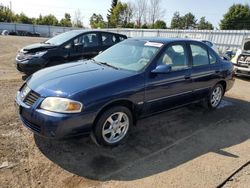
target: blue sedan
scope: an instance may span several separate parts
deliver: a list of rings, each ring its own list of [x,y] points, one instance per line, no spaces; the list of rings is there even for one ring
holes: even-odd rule
[[[182,39],[148,38],[131,38],[112,47],[90,60],[73,62],[49,68],[39,71],[28,78],[26,82],[17,93],[16,101],[19,107],[19,112],[20,118],[24,125],[35,133],[46,137],[55,138],[59,138],[79,135],[84,134],[92,134],[94,139],[101,145],[115,146],[124,141],[128,134],[131,127],[135,124],[138,119],[163,111],[199,101],[205,100],[208,108],[213,109],[217,108],[220,103],[225,92],[232,88],[234,82],[233,71],[233,67],[231,63],[221,59],[215,51],[205,44],[201,42],[192,40]]]

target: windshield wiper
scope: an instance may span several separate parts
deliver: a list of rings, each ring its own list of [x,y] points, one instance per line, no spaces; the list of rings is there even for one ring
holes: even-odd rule
[[[119,68],[107,63],[108,62],[98,62],[94,59],[92,59],[95,63],[103,65],[114,68],[114,69],[118,70]]]
[[[111,67],[117,70],[118,70],[118,68],[105,62],[100,62],[100,64],[105,65],[109,67]]]

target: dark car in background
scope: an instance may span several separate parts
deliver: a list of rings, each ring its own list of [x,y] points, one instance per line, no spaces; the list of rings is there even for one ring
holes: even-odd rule
[[[202,100],[206,101],[207,106],[211,109],[217,108],[220,103],[225,92],[229,90],[233,85],[234,81],[232,63],[221,59],[215,51],[204,43],[198,41],[183,39],[145,38],[131,38],[115,45],[108,49],[91,60],[82,61],[52,67],[41,70],[32,75],[20,89],[17,93],[16,101],[19,107],[19,114],[23,124],[35,133],[46,137],[57,138],[91,133],[99,144],[113,146],[118,144],[124,140],[133,124],[139,119],[162,111],[175,108]]]
[[[20,50],[16,58],[16,66],[19,71],[29,75],[43,68],[81,59],[88,59],[92,58],[101,52],[105,50],[115,44],[128,38],[124,35],[108,32],[100,31],[72,30],[58,35],[44,42],[31,45],[27,46]]]

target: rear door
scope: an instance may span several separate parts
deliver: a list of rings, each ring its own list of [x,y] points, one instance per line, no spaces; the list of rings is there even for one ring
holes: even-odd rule
[[[67,60],[71,61],[81,59],[89,59],[96,56],[100,51],[101,50],[99,37],[99,33],[97,32],[93,32],[85,34],[84,34],[77,37],[70,42],[69,52],[69,59]]]
[[[101,50],[100,37],[100,33],[98,32],[93,32],[83,35],[83,42],[84,46],[82,56],[85,59],[89,59],[94,57],[99,54],[99,53],[102,49]]]
[[[197,100],[206,96],[207,96],[214,82],[215,77],[216,79],[216,74],[220,72],[218,71],[217,71],[215,63],[216,63],[216,60],[211,60],[214,58],[210,55],[209,55],[207,46],[198,42],[189,42],[189,47],[191,56],[192,64],[192,69],[191,73],[192,85],[193,91]]]
[[[184,104],[191,102],[192,100],[191,96],[192,92],[192,82],[190,78],[191,73],[188,55],[188,51],[185,42],[176,42],[170,44],[166,46],[156,63],[155,67],[161,64],[167,64],[171,65],[171,71],[167,73],[161,74],[154,74],[150,72],[146,79],[146,89],[145,93],[146,109],[146,113],[153,113]]]

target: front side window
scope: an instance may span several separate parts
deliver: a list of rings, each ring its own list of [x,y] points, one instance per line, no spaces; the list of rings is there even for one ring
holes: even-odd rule
[[[85,47],[97,47],[98,45],[98,38],[97,34],[93,33],[89,33],[91,34],[86,34],[79,37],[74,40],[74,45],[80,44],[84,46]]]
[[[181,44],[174,44],[167,47],[167,48],[162,55],[158,62],[158,66],[160,64],[167,64],[171,66],[171,70],[174,71],[178,70],[185,69],[188,67],[188,64],[186,56],[186,52],[185,47]]]
[[[94,60],[98,63],[106,63],[113,66],[117,68],[133,71],[139,71],[146,67],[154,56],[158,51],[163,44],[159,43],[152,43],[143,41],[131,40],[126,40],[122,42],[115,45],[110,48],[109,48],[102,53],[95,57]]]
[[[207,65],[209,64],[209,60],[208,55],[206,48],[204,48],[201,46],[196,44],[192,44],[190,45],[192,56],[193,62],[193,66],[198,66]]]

